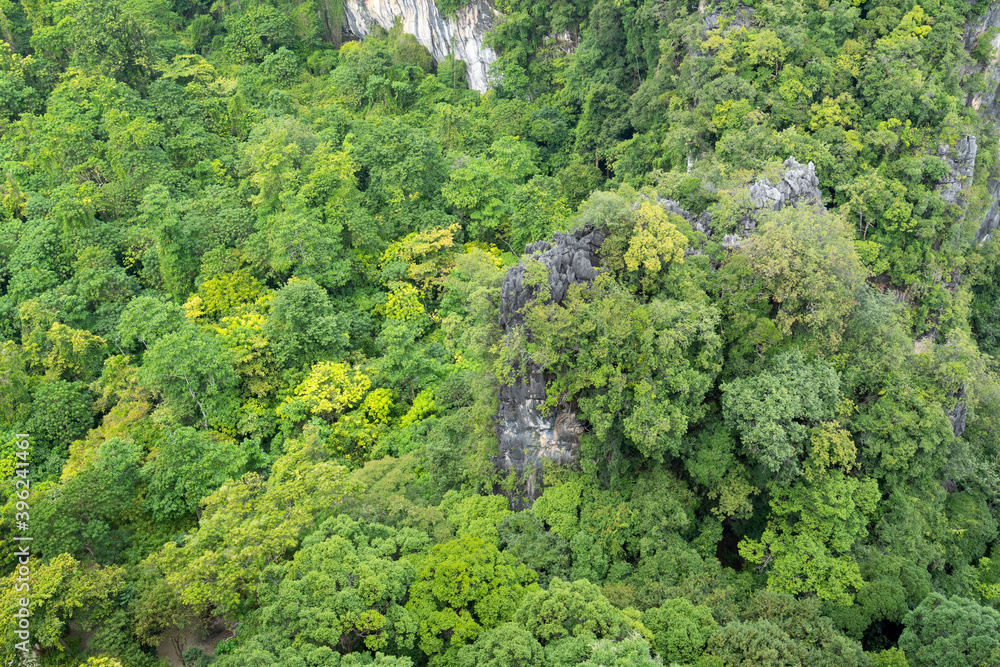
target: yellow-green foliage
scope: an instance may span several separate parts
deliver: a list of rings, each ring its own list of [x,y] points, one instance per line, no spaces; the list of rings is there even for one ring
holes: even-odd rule
[[[659,273],[664,263],[683,261],[687,239],[678,231],[677,224],[684,224],[678,217],[668,213],[647,201],[642,201],[636,214],[635,228],[624,256],[626,268],[631,271],[636,271],[642,268],[648,277],[653,278]]]
[[[294,389],[294,398],[287,399],[278,409],[278,417],[286,417],[290,415],[288,406],[296,404],[302,406],[311,414],[319,415],[331,420],[337,416],[357,406],[365,397],[371,386],[371,379],[365,374],[343,363],[335,362],[321,362],[313,366],[305,380]]]

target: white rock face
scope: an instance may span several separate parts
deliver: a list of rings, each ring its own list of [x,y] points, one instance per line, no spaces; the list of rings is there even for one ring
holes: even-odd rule
[[[444,17],[433,0],[344,0],[344,29],[360,38],[365,37],[375,24],[388,31],[393,27],[397,17],[401,18],[404,32],[414,35],[417,41],[429,50],[436,62],[441,62],[454,50],[455,58],[466,63],[466,79],[471,89],[484,93],[487,88],[487,69],[496,58],[496,52],[483,45],[483,35],[492,28],[497,12],[491,0],[477,0],[458,11],[454,19]]]

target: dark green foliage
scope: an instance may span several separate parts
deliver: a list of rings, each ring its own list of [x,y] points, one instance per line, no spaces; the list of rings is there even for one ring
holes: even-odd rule
[[[751,667],[764,664],[782,667],[799,667],[808,664],[804,660],[807,654],[806,650],[792,639],[778,626],[766,620],[730,623],[716,630],[708,642],[707,655],[718,659],[717,664],[735,667]]]
[[[260,62],[275,48],[292,43],[292,27],[288,16],[270,4],[262,3],[248,4],[246,11],[235,12],[227,16],[226,21],[227,34],[225,40],[225,48],[236,62]]]
[[[411,529],[395,530],[379,524],[359,524],[344,516],[327,521],[303,540],[302,548],[293,560],[282,566],[274,566],[264,575],[269,582],[261,590],[261,608],[256,617],[262,632],[212,664],[225,665],[246,665],[269,659],[275,664],[291,664],[306,657],[331,660],[339,653],[366,652],[388,648],[396,650],[412,647],[417,626],[415,619],[401,606],[415,574],[414,566],[403,556],[421,551],[428,545],[426,536]]]
[[[807,363],[800,351],[775,357],[770,370],[723,385],[723,414],[726,422],[739,436],[744,452],[750,459],[773,474],[783,470],[786,475],[795,476],[799,471],[799,463],[810,428],[833,418],[839,395],[839,378],[833,368],[822,362]]]
[[[309,366],[320,360],[338,358],[347,347],[349,341],[348,326],[343,317],[334,312],[326,291],[312,280],[293,280],[276,292],[266,330],[277,360],[282,366],[296,369]]]
[[[567,578],[570,560],[569,544],[553,532],[545,530],[541,522],[530,513],[521,512],[507,517],[498,525],[499,537],[499,545],[502,550],[516,557],[539,574],[539,584],[546,585],[552,577]]]
[[[694,605],[688,600],[682,598],[667,601],[660,607],[647,610],[643,616],[643,624],[655,634],[654,646],[658,654],[666,660],[683,663],[692,662],[702,653],[717,624],[708,608]]]
[[[127,353],[144,352],[161,338],[169,334],[176,333],[189,324],[186,320],[183,310],[177,305],[147,293],[130,301],[123,311],[117,327],[114,343],[122,351]]]
[[[94,424],[93,396],[83,383],[58,380],[43,383],[35,390],[30,415],[25,425],[26,429],[34,438],[36,461],[52,472],[59,470],[67,458],[70,444],[75,440],[83,438]]]
[[[128,84],[134,88],[144,87],[152,77],[155,58],[151,43],[153,39],[150,28],[143,19],[115,0],[87,0],[78,4],[71,35],[78,63]]]
[[[904,618],[905,629],[900,637],[899,646],[906,654],[908,662],[915,667],[935,665],[954,665],[958,667],[995,664],[1000,653],[1000,613],[989,607],[983,607],[971,600],[959,597],[946,598],[938,593],[932,593]]]
[[[532,634],[516,623],[509,623],[482,633],[473,645],[464,647],[459,653],[456,665],[463,667],[531,667],[545,663],[544,653],[541,646]]]
[[[103,564],[138,560],[129,550],[133,545],[133,532],[130,525],[138,508],[134,501],[142,455],[141,446],[115,438],[103,443],[96,454],[96,460],[89,469],[71,477],[63,484],[43,492],[37,500],[32,517],[38,530],[35,548],[48,559],[65,552],[81,560],[89,556]]]
[[[165,434],[158,444],[155,456],[142,467],[142,474],[147,483],[147,498],[144,508],[155,521],[166,521],[192,514],[197,510],[200,500],[216,489],[226,480],[238,476],[246,457],[233,442],[224,440],[213,442],[202,432],[189,427],[183,427],[172,430]]]
[[[221,426],[232,420],[232,391],[237,381],[231,362],[215,338],[192,327],[162,337],[147,351],[138,379],[164,401],[163,405],[175,419],[186,425],[196,424],[206,429]]]

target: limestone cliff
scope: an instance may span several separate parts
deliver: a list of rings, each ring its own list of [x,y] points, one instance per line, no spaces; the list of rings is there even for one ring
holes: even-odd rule
[[[985,90],[980,94],[973,96],[968,100],[968,104],[987,116],[995,122],[1000,121],[1000,63],[997,58],[1000,53],[1000,33],[992,35],[991,46],[992,54],[989,62],[984,65],[974,67],[971,71],[981,71],[985,74],[986,82]],[[992,28],[1000,28],[1000,2],[991,6],[984,15],[975,20],[968,22],[963,36],[965,49],[971,52],[977,45],[978,41]]]
[[[495,419],[499,450],[494,462],[501,471],[517,471],[523,485],[522,492],[528,506],[541,494],[541,468],[545,460],[570,464],[575,458],[584,426],[572,408],[567,406],[552,408],[544,415],[539,411],[545,400],[547,379],[543,370],[529,363],[527,376],[518,378],[511,386],[501,386],[499,393],[499,410]],[[599,264],[597,252],[605,237],[600,230],[585,228],[570,234],[555,234],[554,243],[540,242],[528,246],[525,252],[546,266],[553,302],[561,303],[571,283],[589,281],[596,277]],[[522,310],[536,295],[535,288],[525,284],[526,269],[523,263],[507,272],[501,288],[500,324],[505,334],[524,326]]]
[[[495,51],[483,45],[483,37],[492,27],[497,13],[491,0],[475,0],[458,11],[454,17],[445,18],[433,0],[344,0],[344,31],[362,39],[377,25],[389,31],[400,18],[404,32],[414,35],[418,42],[429,50],[436,62],[440,62],[453,52],[456,59],[466,62],[466,78],[470,88],[484,93],[487,88],[487,70],[496,57]]]
[[[973,135],[963,135],[956,143],[954,147],[944,144],[938,146],[937,155],[948,165],[949,173],[937,186],[937,190],[945,201],[952,204],[959,203],[963,192],[970,186],[972,181],[977,153],[977,138]]]
[[[980,39],[991,37],[990,50],[991,54],[988,62],[972,68],[965,73],[983,72],[985,85],[983,90],[978,94],[968,96],[967,103],[995,124],[1000,125],[1000,32],[987,33],[992,29],[1000,28],[1000,3],[994,3],[985,14],[967,23],[964,35],[964,47],[970,52],[975,48]],[[987,240],[1000,225],[1000,181],[990,178],[987,183],[990,197],[990,206],[976,234],[976,240],[980,242]],[[973,137],[971,166],[974,167],[975,153],[975,138]]]

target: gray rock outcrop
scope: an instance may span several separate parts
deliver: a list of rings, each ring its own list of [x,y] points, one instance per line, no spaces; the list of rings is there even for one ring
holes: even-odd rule
[[[757,225],[759,217],[755,211],[767,208],[777,210],[790,206],[794,207],[802,205],[822,206],[822,197],[814,163],[809,161],[805,166],[796,161],[794,157],[790,157],[783,162],[786,170],[777,183],[772,185],[768,179],[761,179],[749,186],[749,194],[754,210],[747,211],[738,224],[736,234],[724,236],[722,243],[724,247],[732,249],[740,246],[740,236],[748,236]]]
[[[742,243],[742,240],[740,236],[735,234],[728,234],[723,236],[722,245],[725,249],[733,250],[740,247]]]
[[[453,18],[444,17],[433,0],[344,0],[344,31],[363,39],[377,25],[388,31],[393,27],[397,18],[401,19],[404,32],[413,35],[419,43],[428,49],[436,62],[441,62],[453,51],[456,59],[466,62],[466,79],[470,88],[484,93],[487,89],[487,70],[496,58],[496,52],[483,44],[483,37],[493,26],[497,12],[491,0],[475,0],[457,11]]]
[[[952,204],[959,204],[961,195],[971,184],[974,171],[977,153],[977,138],[973,135],[964,135],[959,138],[954,147],[944,144],[938,147],[937,156],[947,163],[949,170],[948,175],[937,184],[936,189],[945,201]]]
[[[570,463],[574,460],[584,428],[571,405],[552,406],[544,416],[541,410],[546,398],[547,379],[543,370],[529,362],[526,375],[518,378],[509,386],[501,386],[499,393],[499,409],[495,419],[499,451],[494,463],[500,471],[517,471],[523,485],[520,491],[522,498],[514,499],[515,508],[529,505],[541,494],[542,486],[541,472],[544,461]],[[570,234],[554,234],[554,243],[540,242],[529,245],[525,252],[545,266],[548,272],[548,284],[553,302],[562,303],[570,284],[590,281],[596,278],[600,264],[597,251],[603,242],[604,234],[599,229],[585,228]],[[527,270],[523,262],[508,271],[501,286],[500,324],[505,334],[524,328],[523,308],[537,296],[537,287],[526,284]],[[530,331],[523,331],[524,335],[530,337]]]
[[[985,92],[979,95],[973,96],[968,100],[968,104],[981,113],[985,114],[995,122],[1000,122],[1000,57],[1000,32],[992,36],[990,47],[990,56],[985,64],[977,64],[967,69],[965,73],[984,72],[986,80]],[[1000,27],[1000,3],[994,3],[983,15],[966,23],[966,28],[963,36],[965,49],[971,52],[990,29]]]
[[[946,413],[953,427],[953,432],[956,437],[961,437],[964,432],[966,427],[967,407],[963,396],[962,400],[955,405],[952,409]]]
[[[703,233],[706,237],[711,238],[712,234],[710,214],[706,211],[696,216],[681,207],[678,201],[656,197],[655,202],[669,212],[678,215],[686,220],[694,230]]]
[[[976,241],[982,243],[991,239],[995,230],[1000,226],[1000,181],[993,179],[988,179],[987,184],[991,204],[985,215],[980,227],[977,232]]]
[[[813,161],[804,166],[797,162],[794,157],[790,157],[783,163],[786,170],[777,184],[773,185],[766,179],[761,179],[750,186],[749,190],[751,198],[757,208],[771,208],[775,210],[780,210],[786,206],[795,206],[803,203],[818,206],[821,202],[821,193],[819,189],[819,183]]]

